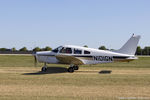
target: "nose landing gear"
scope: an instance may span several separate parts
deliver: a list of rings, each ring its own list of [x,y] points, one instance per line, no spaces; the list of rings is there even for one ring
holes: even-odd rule
[[[41,69],[42,72],[46,72],[47,70],[47,66],[45,62],[44,65]]]

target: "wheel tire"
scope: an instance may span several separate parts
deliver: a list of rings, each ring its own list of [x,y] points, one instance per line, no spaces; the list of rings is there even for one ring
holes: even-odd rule
[[[68,70],[68,72],[73,73],[74,72],[74,68],[73,67],[69,67]]]
[[[41,71],[44,72],[48,71],[47,70],[47,68],[46,67],[42,67]]]
[[[73,70],[78,70],[80,68],[77,66],[72,67],[75,69]]]

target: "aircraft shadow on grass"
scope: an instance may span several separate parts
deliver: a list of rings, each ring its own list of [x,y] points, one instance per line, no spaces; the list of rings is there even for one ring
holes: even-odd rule
[[[92,71],[77,71],[77,73],[92,73],[105,74],[111,74],[112,71],[110,70],[102,70],[98,72],[99,71],[94,71],[90,70]]]
[[[36,75],[49,74],[54,74],[63,73],[67,73],[67,71],[68,73],[67,68],[59,67],[48,67],[46,72],[38,71],[39,72],[29,73],[25,73],[22,75]]]
[[[59,67],[48,67],[46,72],[38,71],[39,72],[29,73],[25,73],[21,75],[36,75],[49,74],[55,74],[64,73],[68,73],[67,68]],[[98,72],[99,74],[111,74],[112,71],[110,70],[100,70],[102,71]],[[82,72],[87,73],[98,73],[96,72],[98,71],[78,71],[79,73],[81,72],[84,73]]]
[[[110,70],[103,70],[98,73],[100,74],[111,74],[112,71]]]

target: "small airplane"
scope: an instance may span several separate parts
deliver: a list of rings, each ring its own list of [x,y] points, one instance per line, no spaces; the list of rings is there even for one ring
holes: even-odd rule
[[[101,50],[90,48],[82,47],[78,46],[70,45],[59,46],[59,47],[51,51],[46,51],[36,52],[34,55],[35,59],[35,63],[39,62],[40,63],[44,63],[44,65],[41,70],[42,71],[46,72],[47,70],[47,65],[45,64],[67,64],[71,66],[68,68],[68,72],[69,72],[73,73],[74,71],[79,69],[79,65],[88,65],[95,64],[108,63],[117,62],[115,61],[122,62],[129,62],[133,60],[138,59],[135,55],[136,49],[139,41],[141,37],[142,36],[137,35],[137,36],[133,34],[131,38],[118,50],[114,51],[105,50]]]

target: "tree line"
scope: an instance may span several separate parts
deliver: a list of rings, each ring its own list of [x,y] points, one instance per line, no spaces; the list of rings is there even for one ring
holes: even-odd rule
[[[28,50],[27,47],[22,47],[22,48],[18,50],[14,47],[10,49],[6,48],[0,48],[0,51],[13,51],[11,52],[16,51],[25,51],[23,52],[32,51],[34,52],[39,51],[50,51],[53,49],[51,47],[47,46],[44,48],[36,47],[31,50]],[[136,51],[136,55],[150,55],[150,46],[145,46],[147,47],[142,48],[139,46],[138,46]],[[113,49],[109,49],[104,46],[101,46],[97,49],[102,50],[115,50]],[[89,48],[87,47],[89,46],[85,45],[82,47],[86,47]]]
[[[146,46],[143,48],[142,48],[139,46],[138,45],[135,55],[150,55],[150,46]],[[97,49],[102,50],[115,50],[113,49],[109,49],[104,46],[101,46]],[[84,47],[89,47],[86,45],[84,45]]]
[[[51,47],[47,46],[45,48],[35,47],[34,49],[30,50],[27,49],[27,47],[22,47],[22,48],[18,50],[14,47],[10,49],[6,48],[0,48],[0,51],[25,51],[23,52],[30,51],[51,51],[53,49]]]

